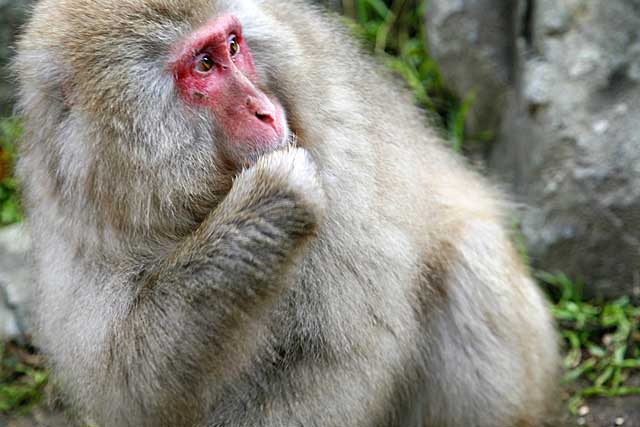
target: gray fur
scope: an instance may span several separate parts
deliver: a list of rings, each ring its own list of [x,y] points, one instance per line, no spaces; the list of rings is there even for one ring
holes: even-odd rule
[[[19,79],[25,134],[18,170],[24,192],[28,223],[36,240],[38,339],[72,404],[103,427],[216,426],[385,426],[538,427],[549,417],[555,398],[557,340],[544,300],[516,256],[503,228],[500,196],[463,165],[424,124],[425,119],[381,67],[361,53],[342,26],[301,2],[233,0],[41,0],[20,42],[14,68]],[[284,106],[298,146],[268,154],[240,173],[223,163],[215,118],[180,101],[166,67],[174,45],[216,14],[233,12],[241,21],[265,91],[275,94]]]

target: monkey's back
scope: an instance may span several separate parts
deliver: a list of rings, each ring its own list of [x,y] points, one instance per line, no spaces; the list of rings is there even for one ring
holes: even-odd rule
[[[314,302],[306,304],[294,302],[286,306],[316,311],[315,325],[298,320],[302,331],[328,331],[318,347],[341,354],[347,360],[359,355],[374,367],[378,361],[397,361],[388,368],[404,372],[390,384],[379,378],[368,378],[379,382],[382,394],[398,405],[398,413],[387,413],[377,425],[391,425],[409,405],[431,426],[539,425],[548,418],[552,424],[555,402],[555,380],[559,363],[555,330],[543,298],[509,240],[509,212],[501,194],[452,152],[428,123],[427,116],[413,104],[410,93],[378,63],[360,52],[340,28],[302,10],[282,18],[283,25],[301,19],[294,25],[305,51],[322,52],[311,59],[310,82],[293,95],[306,109],[305,122],[319,121],[319,127],[307,126],[301,140],[318,157],[330,204],[327,235],[312,245],[304,266],[305,278],[293,297]],[[477,408],[492,407],[497,400],[513,402],[513,406],[489,414],[479,413]],[[402,396],[418,396],[417,402],[403,401]]]

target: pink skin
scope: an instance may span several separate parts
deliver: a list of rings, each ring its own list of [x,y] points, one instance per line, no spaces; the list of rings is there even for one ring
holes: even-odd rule
[[[211,109],[226,137],[232,145],[229,149],[235,153],[255,154],[272,150],[284,144],[287,131],[284,110],[276,99],[268,96],[258,88],[256,71],[250,50],[243,39],[241,26],[236,16],[224,15],[214,19],[181,43],[175,50],[171,66],[178,90],[182,98],[189,104]],[[205,56],[209,58],[213,66],[208,70],[202,70],[199,65]],[[239,46],[238,52],[232,56],[231,45],[234,36]]]

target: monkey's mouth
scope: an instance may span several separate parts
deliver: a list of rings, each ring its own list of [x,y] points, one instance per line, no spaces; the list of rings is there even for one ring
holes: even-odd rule
[[[288,147],[294,147],[298,145],[298,140],[297,136],[290,128],[284,119],[280,132],[276,132],[273,128],[267,129],[259,134],[244,139],[230,138],[227,135],[229,142],[223,145],[223,155],[226,160],[233,169],[240,169],[252,166],[260,157],[274,151]],[[255,122],[250,124],[255,126]]]

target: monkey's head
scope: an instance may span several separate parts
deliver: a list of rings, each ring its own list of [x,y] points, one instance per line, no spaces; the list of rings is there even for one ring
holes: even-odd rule
[[[54,33],[56,58],[48,63],[59,67],[47,80],[59,80],[58,85],[65,107],[83,112],[87,119],[96,122],[114,132],[122,131],[131,144],[136,137],[150,137],[135,143],[156,145],[167,133],[175,140],[188,137],[189,129],[204,125],[212,146],[233,163],[242,164],[256,154],[276,148],[285,143],[288,135],[285,114],[281,104],[258,77],[251,50],[244,37],[242,24],[232,9],[242,10],[241,2],[146,0],[99,1],[63,0],[59,1],[45,1],[41,8],[49,7],[57,28],[48,30]]]
[[[258,156],[287,144],[291,138],[284,108],[268,76],[271,65],[256,63],[252,42],[259,47],[262,57],[280,54],[268,52],[270,44],[264,40],[275,36],[260,28],[263,17],[248,1],[200,0],[43,0],[38,5],[22,39],[14,66],[21,88],[21,108],[26,120],[27,139],[34,150],[42,150],[53,173],[57,194],[80,193],[100,211],[111,207],[125,216],[134,212],[152,219],[154,212],[163,211],[175,218],[185,206],[198,210],[201,217],[217,199],[209,194],[237,170],[252,163]],[[247,38],[242,25],[253,28],[253,39]],[[254,37],[259,30],[264,37]]]
[[[214,17],[175,47],[168,67],[172,75],[179,102],[207,112],[220,130],[225,151],[235,162],[241,162],[250,154],[279,147],[286,141],[287,133],[284,110],[276,98],[268,95],[258,87],[258,80],[251,52],[242,35],[242,27],[237,17],[225,14]]]

